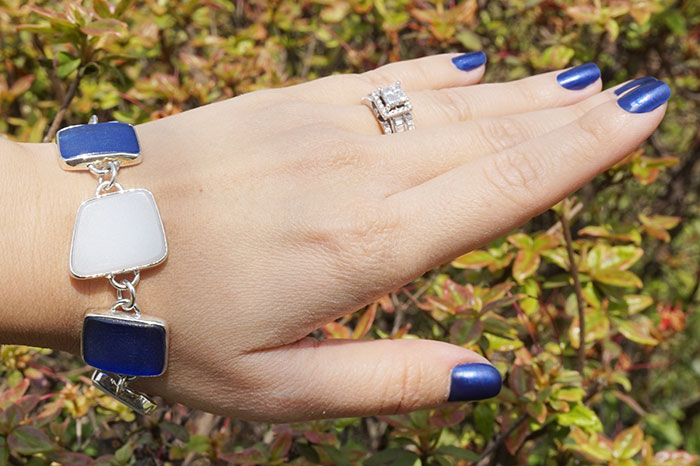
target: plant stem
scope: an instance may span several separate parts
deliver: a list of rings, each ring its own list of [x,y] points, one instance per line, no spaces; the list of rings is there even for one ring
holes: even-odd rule
[[[570,271],[573,279],[575,292],[577,300],[579,323],[579,337],[578,360],[577,368],[579,373],[584,376],[585,356],[585,309],[582,291],[578,273],[578,269],[573,250],[573,243],[568,219],[569,203],[565,201],[565,207],[560,218],[570,265]]]
[[[50,126],[48,131],[43,140],[43,142],[51,142],[64,118],[66,112],[77,92],[82,76],[82,70],[80,67],[73,81],[72,81],[60,107]]]
[[[482,453],[479,459],[476,463],[478,465],[482,463],[486,459],[517,429],[529,418],[530,415],[524,414],[514,422],[507,431],[498,436],[495,440],[488,445]]]

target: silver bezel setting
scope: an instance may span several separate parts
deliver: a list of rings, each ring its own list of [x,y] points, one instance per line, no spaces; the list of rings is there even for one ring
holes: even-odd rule
[[[61,129],[56,134],[56,144],[59,149],[59,161],[62,169],[69,171],[89,170],[88,165],[93,164],[103,164],[112,161],[118,161],[121,167],[136,165],[141,163],[142,159],[140,150],[138,153],[123,152],[113,153],[95,152],[82,154],[66,160],[60,155],[60,140],[61,134],[73,128],[84,126],[85,125],[73,125]],[[140,148],[141,146],[137,133],[134,129],[134,136]],[[126,123],[119,124],[126,124],[133,129],[133,125]],[[116,123],[118,122],[105,122],[102,124]]]
[[[137,376],[146,378],[157,377],[163,375],[167,369],[168,365],[169,351],[169,337],[168,326],[164,320],[156,317],[140,314],[138,316],[125,312],[116,311],[114,312],[92,312],[85,315],[84,319],[88,317],[107,317],[118,320],[137,322],[148,325],[162,327],[165,332],[165,354],[163,370],[158,374],[150,376]],[[85,360],[84,356],[83,339],[83,331],[81,327],[80,338],[80,351],[81,357]]]

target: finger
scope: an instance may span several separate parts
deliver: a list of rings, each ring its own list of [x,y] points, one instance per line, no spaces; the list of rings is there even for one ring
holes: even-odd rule
[[[350,105],[360,104],[362,98],[378,87],[385,87],[400,81],[403,91],[414,91],[426,89],[439,89],[458,86],[467,86],[479,82],[484,75],[486,56],[481,52],[472,52],[467,54],[443,54],[391,63],[361,74],[334,75],[285,89],[283,91],[294,98],[311,102]]]
[[[413,188],[396,194],[387,199],[389,209],[398,209],[402,218],[397,237],[404,237],[398,259],[399,267],[412,268],[410,276],[415,276],[426,270],[503,234],[548,208],[618,161],[645,140],[659,124],[664,114],[670,90],[664,82],[656,81],[639,87],[623,95],[615,102],[604,103],[577,120],[559,129],[488,157],[476,159]]]
[[[377,137],[373,145],[372,153],[367,155],[381,168],[382,177],[391,176],[390,182],[386,183],[387,195],[422,183],[469,161],[490,154],[494,154],[550,132],[577,120],[593,109],[606,102],[616,99],[618,94],[629,90],[636,85],[631,82],[593,95],[584,100],[573,105],[502,117],[481,119],[432,127],[401,134],[400,137]],[[645,83],[647,78],[641,78],[638,82]]]
[[[417,127],[421,128],[461,121],[495,117],[530,112],[543,109],[571,105],[599,92],[602,87],[599,68],[592,62],[566,70],[546,73],[506,83],[493,83],[476,86],[425,90],[417,92],[410,96],[414,109],[412,113]]]
[[[496,117],[530,112],[543,109],[572,105],[600,92],[602,85],[599,68],[591,62],[570,69],[542,74],[507,83],[482,84],[477,86],[462,86],[433,89],[426,89],[407,93],[413,107],[412,115],[417,128],[425,128],[462,121]],[[371,134],[381,134],[381,130],[370,109],[363,105],[348,110],[339,123],[346,127],[352,126],[355,131]]]
[[[441,342],[422,340],[328,340],[321,342],[308,338],[289,346],[248,354],[246,363],[256,374],[256,387],[250,401],[250,413],[244,413],[244,417],[263,416],[265,421],[282,422],[294,420],[392,414],[436,406],[449,401],[469,401],[493,397],[499,393],[501,386],[501,375],[486,359],[467,349]]]

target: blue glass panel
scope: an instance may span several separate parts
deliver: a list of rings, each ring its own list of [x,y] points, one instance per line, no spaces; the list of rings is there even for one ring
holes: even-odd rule
[[[135,131],[131,125],[119,122],[106,122],[94,124],[87,124],[62,129],[57,136],[57,142],[61,158],[65,161],[88,154],[97,154],[104,155],[131,154],[136,155],[141,152]]]
[[[114,317],[107,315],[87,315],[84,320],[82,339],[82,346],[83,358],[87,364],[104,371],[125,375],[142,376],[158,376],[165,370],[167,348],[165,327],[157,323],[146,321]]]

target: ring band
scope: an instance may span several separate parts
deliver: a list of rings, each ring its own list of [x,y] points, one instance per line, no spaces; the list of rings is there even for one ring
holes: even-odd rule
[[[371,109],[382,130],[383,134],[387,134],[398,133],[415,129],[412,113],[412,105],[408,97],[401,87],[399,81],[388,87],[380,87],[363,98],[361,101]]]

